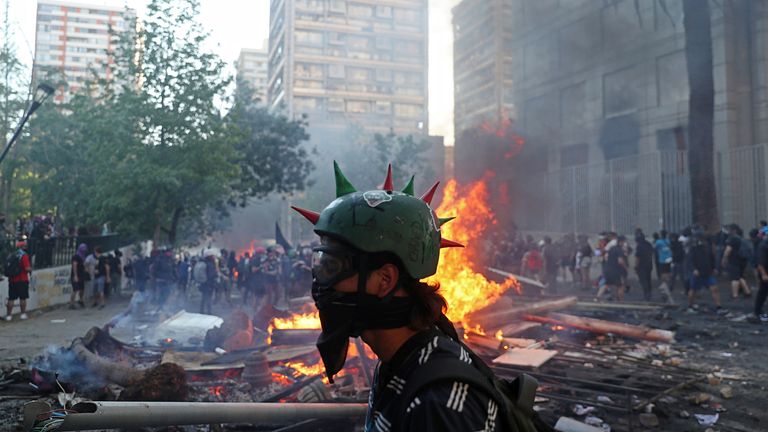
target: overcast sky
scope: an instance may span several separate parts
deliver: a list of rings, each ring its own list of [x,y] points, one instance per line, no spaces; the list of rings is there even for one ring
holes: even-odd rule
[[[259,48],[268,35],[269,16],[269,0],[201,0],[201,23],[211,31],[211,49],[218,53],[224,60],[231,64],[236,60],[241,48]],[[446,136],[446,144],[453,145],[453,113],[452,36],[450,17],[450,8],[460,0],[429,0],[430,9],[429,106],[430,134]],[[22,59],[30,66],[34,48],[36,0],[10,0],[10,19],[14,27],[17,51]],[[80,0],[75,3],[116,6],[126,6],[136,9],[140,17],[144,12],[148,0]]]

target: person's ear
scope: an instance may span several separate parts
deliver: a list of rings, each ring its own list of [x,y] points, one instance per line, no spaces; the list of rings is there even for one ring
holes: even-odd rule
[[[382,298],[388,295],[397,288],[397,283],[399,279],[399,270],[397,266],[388,262],[376,271],[377,276],[375,282],[375,295],[380,298]]]

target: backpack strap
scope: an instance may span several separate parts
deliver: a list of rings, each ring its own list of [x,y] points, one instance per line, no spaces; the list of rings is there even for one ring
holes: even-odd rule
[[[504,412],[505,402],[489,380],[477,369],[470,364],[455,358],[438,358],[430,359],[428,366],[417,369],[409,378],[399,396],[399,408],[396,412],[404,414],[415,397],[428,386],[447,381],[459,381],[470,385],[474,388],[481,391],[494,400]]]

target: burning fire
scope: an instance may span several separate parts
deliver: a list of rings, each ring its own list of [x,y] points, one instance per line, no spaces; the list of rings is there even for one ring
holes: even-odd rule
[[[442,216],[458,216],[456,220],[446,224],[441,228],[443,237],[462,243],[466,248],[448,248],[441,251],[440,263],[436,275],[426,279],[427,283],[440,283],[440,292],[448,302],[447,316],[454,322],[464,324],[465,334],[469,332],[484,335],[483,329],[476,323],[469,323],[467,317],[469,313],[493,303],[509,289],[513,288],[519,293],[521,289],[519,282],[515,278],[510,278],[500,284],[487,279],[475,269],[483,262],[482,246],[480,240],[484,233],[497,222],[488,202],[488,189],[484,180],[477,181],[465,187],[460,187],[454,179],[447,183],[443,200],[436,213]],[[270,336],[273,329],[321,329],[319,314],[315,311],[286,318],[274,318],[267,329]]]
[[[320,329],[321,327],[318,311],[303,314],[293,315],[287,318],[274,318],[271,323],[273,328],[282,329]]]
[[[272,333],[274,329],[320,329],[321,325],[318,311],[302,314],[298,314],[285,318],[281,318],[277,317],[272,319],[269,324],[267,330],[268,335],[267,340],[268,345],[272,343]]]
[[[302,362],[298,361],[296,362],[286,362],[285,365],[286,367],[291,368],[300,373],[306,376],[312,376],[322,374],[325,372],[325,368],[321,362],[312,365],[308,365]]]
[[[448,248],[442,250],[437,274],[425,280],[429,283],[440,283],[440,293],[446,298],[448,305],[447,316],[456,323],[461,322],[466,330],[470,329],[475,333],[485,334],[478,324],[468,322],[468,313],[494,303],[508,288],[513,288],[519,293],[521,288],[517,280],[510,278],[500,284],[487,279],[474,269],[482,262],[482,246],[479,241],[487,230],[497,222],[488,202],[488,190],[485,181],[481,180],[461,188],[455,180],[450,180],[446,186],[443,200],[436,213],[445,216],[457,216],[456,220],[446,224],[441,228],[443,237],[462,243],[466,248]]]

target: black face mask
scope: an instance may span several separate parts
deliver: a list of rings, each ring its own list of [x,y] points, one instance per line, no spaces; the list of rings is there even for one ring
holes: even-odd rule
[[[377,329],[388,329],[406,326],[410,323],[413,304],[410,297],[393,297],[395,289],[387,296],[382,298],[366,293],[365,288],[370,269],[365,255],[330,247],[321,246],[315,249],[317,255],[313,261],[313,279],[312,294],[319,312],[322,330],[317,342],[317,346],[326,369],[329,380],[333,383],[333,376],[342,369],[346,359],[350,337],[359,337],[364,330]],[[333,290],[333,285],[356,274],[359,274],[357,293],[345,293]]]

